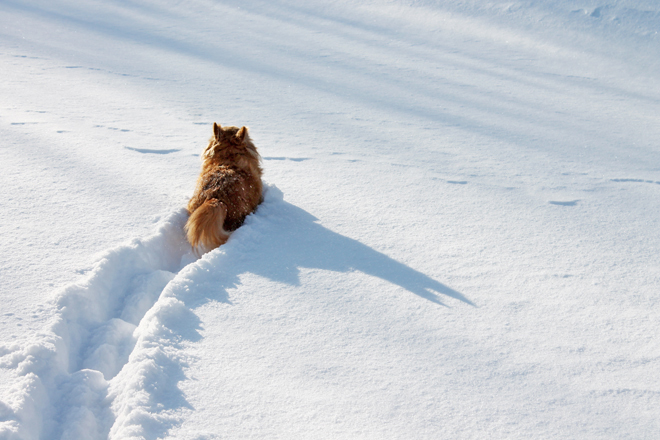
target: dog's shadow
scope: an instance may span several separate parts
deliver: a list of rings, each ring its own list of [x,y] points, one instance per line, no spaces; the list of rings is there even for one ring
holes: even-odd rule
[[[443,296],[459,300],[470,305],[475,305],[459,292],[355,240],[334,232],[320,225],[316,218],[302,209],[284,201],[281,191],[270,185],[266,190],[264,202],[260,205],[256,213],[248,217],[244,225],[234,232],[226,244],[196,260],[190,252],[182,260],[190,262],[173,281],[166,295],[175,297],[186,305],[175,314],[166,314],[160,318],[161,324],[168,328],[167,334],[173,347],[178,347],[182,341],[198,342],[202,337],[203,323],[194,311],[203,304],[214,301],[231,304],[230,289],[241,286],[241,274],[252,273],[273,281],[295,286],[301,284],[300,276],[301,268],[319,269],[343,273],[359,271],[399,286],[407,291],[434,303],[444,305],[441,300]],[[182,365],[173,361],[168,366],[166,379],[151,387],[167,394],[169,406],[154,411],[189,408],[194,410],[177,384],[187,378]],[[149,439],[163,436],[181,420],[165,420],[151,428]],[[167,316],[173,317],[169,322]]]
[[[442,296],[450,297],[471,305],[475,305],[461,293],[357,241],[323,227],[313,215],[283,200],[281,192],[273,186],[267,188],[265,200],[256,213],[248,218],[244,226],[235,231],[228,243],[205,258],[214,266],[222,268],[213,290],[221,296],[205,300],[223,300],[229,302],[226,289],[240,284],[239,274],[250,272],[274,281],[296,286],[300,284],[300,268],[312,268],[344,273],[351,271],[359,271],[399,286],[412,293],[432,302],[443,305]]]

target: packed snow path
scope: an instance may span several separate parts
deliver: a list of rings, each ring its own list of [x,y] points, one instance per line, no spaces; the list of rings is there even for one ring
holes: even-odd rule
[[[144,320],[145,313],[153,308],[163,289],[174,277],[174,272],[179,270],[182,256],[189,247],[182,233],[182,227],[186,217],[185,212],[180,212],[164,221],[155,235],[144,240],[138,240],[110,251],[100,259],[85,279],[64,289],[56,298],[57,312],[53,319],[53,325],[33,343],[24,348],[14,346],[4,347],[3,365],[15,369],[21,378],[10,398],[16,411],[6,407],[0,434],[5,438],[34,438],[97,439],[106,438],[115,418],[109,404],[117,399],[108,398],[108,385],[126,365],[132,353],[134,362],[141,362],[146,355],[139,349],[150,343],[158,353],[167,348],[154,343],[149,330],[135,330],[143,320],[143,326],[154,325],[157,318]],[[168,378],[162,383],[152,376],[165,365],[160,359],[151,369],[133,377],[145,387],[169,386]],[[143,391],[135,387],[131,390],[123,390],[119,391],[136,393],[130,397],[136,398]]]
[[[104,439],[153,438],[164,436],[180,418],[170,412],[189,405],[176,385],[185,378],[186,355],[179,350],[183,341],[199,341],[200,320],[193,311],[208,300],[229,302],[228,289],[239,285],[241,273],[251,273],[287,284],[298,285],[298,272],[302,267],[342,272],[357,270],[393,283],[432,302],[442,304],[440,294],[473,304],[460,293],[364,245],[323,228],[313,216],[283,201],[281,193],[276,187],[266,187],[265,201],[258,210],[222,249],[196,262],[182,231],[187,215],[181,211],[164,220],[155,235],[114,249],[103,256],[85,280],[63,289],[56,301],[58,311],[53,325],[36,344],[23,348],[12,346],[2,348],[4,367],[15,368],[22,378],[13,400],[18,412],[5,407],[4,435],[25,438]]]

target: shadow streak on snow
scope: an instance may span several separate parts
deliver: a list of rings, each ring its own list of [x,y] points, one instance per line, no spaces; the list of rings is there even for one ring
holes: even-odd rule
[[[136,405],[131,402],[124,415],[120,414],[112,429],[110,438],[121,438],[129,432],[138,432],[147,440],[159,438],[180,422],[166,412],[184,408],[192,409],[178,385],[185,378],[183,363],[172,362],[179,356],[172,354],[183,348],[181,343],[199,341],[202,325],[194,310],[208,302],[232,303],[228,291],[241,285],[240,275],[251,273],[278,282],[294,286],[301,285],[300,274],[301,267],[340,272],[359,271],[401,287],[407,291],[436,304],[445,305],[441,300],[442,296],[453,298],[473,306],[473,302],[457,291],[357,241],[323,227],[313,215],[283,200],[281,191],[273,186],[266,186],[264,202],[254,215],[249,216],[244,225],[233,233],[228,243],[183,268],[162,293],[161,298],[145,317],[140,327],[146,331],[140,336],[130,362],[121,372],[118,383],[123,387],[109,393],[115,400],[114,408],[121,408],[120,401],[127,401],[139,386],[127,386],[124,381],[146,383],[148,398]],[[156,365],[167,365],[167,370],[161,375],[152,375],[149,367],[154,361],[154,348],[162,360],[155,360]],[[149,389],[158,390],[165,396],[152,396]],[[162,397],[168,402],[167,408],[158,407]],[[145,412],[150,420],[148,427],[144,426]]]
[[[23,410],[11,411],[8,420],[24,433],[31,429],[42,437],[87,438],[91,440],[135,438],[158,439],[179,424],[185,412],[194,410],[179,387],[180,382],[188,379],[185,372],[191,358],[185,347],[202,339],[202,324],[194,309],[210,301],[230,303],[228,290],[241,284],[240,275],[253,273],[274,281],[294,286],[301,285],[300,269],[311,268],[343,273],[358,271],[391,283],[433,303],[443,305],[442,296],[453,298],[470,305],[475,305],[459,292],[357,241],[324,228],[311,214],[283,200],[282,193],[275,186],[267,186],[264,202],[231,237],[228,243],[195,261],[182,230],[186,217],[184,209],[174,213],[161,223],[155,235],[109,250],[86,278],[63,289],[56,299],[58,311],[55,321],[42,340],[28,347],[0,348],[1,366],[14,368],[25,381]],[[312,289],[311,295],[325,294]],[[21,423],[26,417],[33,423]],[[192,262],[176,273],[187,262]]]
[[[303,267],[338,272],[359,271],[401,287],[407,291],[436,304],[445,305],[441,300],[444,295],[474,306],[473,302],[457,291],[357,241],[323,227],[313,215],[283,200],[281,191],[273,186],[266,186],[265,200],[254,215],[249,216],[243,226],[234,232],[226,244],[206,254],[202,258],[183,268],[176,277],[165,289],[158,302],[145,318],[140,327],[152,329],[141,336],[130,363],[121,372],[128,380],[145,382],[152,374],[141,375],[140,363],[154,362],[150,353],[156,345],[181,349],[181,341],[197,341],[200,337],[201,323],[194,310],[209,302],[232,303],[228,291],[241,285],[240,275],[252,273],[276,282],[297,286],[301,284],[300,271]],[[137,429],[145,439],[157,439],[179,423],[175,417],[157,415],[163,410],[155,404],[160,400],[149,398],[150,403],[138,405],[140,410],[127,413],[125,418],[119,417],[111,433],[111,438],[121,438],[124,433]],[[159,377],[148,387],[166,392],[170,410],[181,408],[191,408],[177,383],[185,378],[182,366],[172,365],[176,374]],[[140,426],[144,419],[145,410],[153,415],[148,430]],[[119,393],[134,392],[132,386],[125,386]],[[170,354],[163,359],[171,364],[171,349],[166,349]],[[115,394],[111,393],[116,400],[126,400]],[[310,295],[325,294],[311,290]],[[147,352],[144,361],[139,358]],[[145,324],[156,321],[159,325]],[[154,335],[161,332],[163,338]]]
[[[357,65],[350,53],[343,54],[340,60],[329,63],[312,58],[309,50],[292,47],[283,48],[253,31],[244,33],[240,39],[222,39],[211,45],[191,42],[194,38],[178,39],[140,21],[140,8],[145,8],[155,17],[170,18],[171,13],[167,8],[142,5],[124,5],[121,14],[113,9],[114,22],[106,16],[91,14],[83,9],[57,10],[6,0],[3,5],[117,40],[149,45],[154,48],[240,72],[261,75],[290,84],[302,86],[346,100],[405,114],[409,116],[457,127],[488,137],[524,145],[546,145],[549,137],[565,143],[567,131],[575,136],[585,132],[583,125],[570,116],[564,115],[549,103],[541,105],[534,99],[535,93],[514,97],[487,86],[477,87],[441,72],[458,68],[474,76],[484,78],[486,85],[492,81],[525,86],[530,90],[559,93],[570,96],[576,91],[594,88],[588,81],[578,81],[569,92],[565,89],[571,82],[566,78],[555,79],[552,75],[529,75],[476,55],[456,54],[455,48],[437,43],[421,45],[415,40],[385,28],[316,13],[310,10],[286,6],[292,14],[286,14],[274,8],[260,13],[258,8],[247,13],[251,17],[294,28],[313,36],[318,30],[314,26],[321,22],[330,22],[334,25],[322,28],[327,35],[345,42],[359,42],[375,53],[386,54],[380,61],[360,60]],[[436,70],[415,69],[404,72],[383,62],[406,57],[421,57]],[[406,44],[404,49],[391,44],[393,40]],[[630,91],[614,90],[618,94],[633,96]],[[256,52],[245,51],[242,47],[259,48]],[[536,134],[540,128],[544,130],[542,137]],[[634,99],[649,99],[635,94]],[[262,57],[264,51],[274,56]],[[502,123],[502,118],[511,123]]]
[[[332,231],[319,224],[317,218],[302,209],[282,200],[282,194],[276,187],[270,186],[267,190],[266,202],[260,206],[256,214],[249,217],[243,227],[234,232],[228,243],[219,249],[210,253],[197,263],[210,273],[217,273],[219,278],[207,282],[215,286],[215,298],[199,297],[188,305],[195,307],[197,302],[211,300],[229,302],[226,289],[240,285],[239,276],[244,273],[252,273],[274,281],[296,286],[300,285],[300,268],[319,269],[343,273],[354,271],[359,271],[401,287],[407,291],[434,303],[443,305],[442,296],[453,298],[474,306],[473,302],[457,291],[357,241]]]
[[[185,349],[187,345],[201,340],[202,323],[194,311],[210,301],[231,304],[228,290],[241,285],[241,274],[252,273],[274,281],[294,286],[301,285],[300,268],[312,268],[344,273],[351,271],[359,271],[396,285],[431,302],[442,305],[441,296],[453,298],[471,305],[475,305],[459,292],[357,241],[334,232],[320,225],[316,218],[302,209],[284,201],[280,190],[273,186],[266,186],[265,201],[254,214],[248,217],[244,225],[233,233],[228,243],[196,260],[191,253],[184,256],[181,264],[191,260],[164,289],[155,305],[145,315],[135,333],[137,340],[129,361],[110,384],[108,394],[116,418],[110,431],[109,439],[119,439],[138,436],[148,440],[160,438],[180,423],[183,416],[181,411],[194,410],[179,386],[180,382],[187,379],[185,372],[190,356]],[[325,294],[312,289],[310,295]]]
[[[201,339],[202,324],[195,313],[196,309],[209,302],[232,303],[228,291],[241,285],[241,274],[252,273],[276,282],[297,286],[301,284],[300,271],[303,267],[339,272],[359,271],[401,287],[407,291],[436,304],[445,305],[441,300],[442,296],[453,298],[473,306],[472,302],[461,293],[355,240],[329,230],[318,223],[318,219],[302,209],[284,201],[280,190],[273,186],[267,186],[264,202],[254,215],[249,216],[244,225],[233,233],[228,243],[206,254],[200,259],[184,267],[165,289],[158,301],[143,319],[138,332],[142,331],[130,361],[122,370],[109,393],[118,416],[110,432],[110,439],[123,438],[131,433],[149,440],[160,438],[180,423],[180,416],[175,415],[179,409],[193,409],[177,384],[186,378],[184,371],[187,363],[179,353],[187,342],[195,342]],[[311,290],[310,295],[325,294]],[[134,394],[143,396],[135,402]],[[154,370],[153,365],[163,366]]]
[[[279,207],[282,223],[278,225],[277,230],[272,230],[265,234],[259,252],[261,259],[246,261],[245,270],[277,281],[298,286],[300,268],[310,268],[328,270],[338,272],[346,272],[356,270],[399,286],[412,293],[435,303],[442,304],[439,295],[443,295],[457,299],[474,306],[474,304],[459,292],[353,239],[341,235],[321,226],[313,216],[300,208],[283,201]]]
[[[145,154],[168,154],[181,151],[180,149],[147,149],[128,147],[124,147],[125,149]]]

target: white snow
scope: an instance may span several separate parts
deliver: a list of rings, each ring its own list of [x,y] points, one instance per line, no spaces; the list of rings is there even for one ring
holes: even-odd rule
[[[660,3],[640,0],[440,1],[370,0],[176,1],[0,1],[0,292],[0,439],[63,439],[362,438],[366,439],[513,438],[656,439],[660,433],[660,312]],[[185,210],[213,122],[247,126],[264,160],[266,200],[224,246],[197,259],[182,234]]]

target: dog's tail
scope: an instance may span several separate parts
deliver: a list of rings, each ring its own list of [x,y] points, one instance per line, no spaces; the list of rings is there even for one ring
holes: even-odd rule
[[[225,243],[229,237],[229,233],[224,230],[223,224],[227,214],[227,208],[223,203],[216,199],[208,199],[191,214],[184,228],[187,235],[188,240],[196,252],[201,251],[209,251]]]

